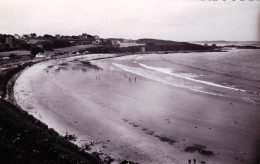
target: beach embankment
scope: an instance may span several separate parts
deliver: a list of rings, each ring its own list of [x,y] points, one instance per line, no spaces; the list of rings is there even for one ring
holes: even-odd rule
[[[53,129],[49,129],[46,125],[42,123],[26,112],[20,109],[11,103],[4,100],[0,100],[0,125],[1,123],[0,132],[1,139],[0,143],[1,147],[0,152],[0,162],[3,163],[46,163],[44,164],[53,163],[103,163],[97,155],[93,154],[91,155],[78,148],[77,146],[71,143],[65,138],[58,135]]]

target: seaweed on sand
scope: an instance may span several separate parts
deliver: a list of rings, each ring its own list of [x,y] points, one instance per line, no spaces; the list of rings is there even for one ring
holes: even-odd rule
[[[203,155],[210,156],[214,155],[215,154],[211,151],[207,150],[206,151],[207,147],[202,145],[196,144],[195,144],[191,146],[187,146],[184,150],[186,152],[188,152],[193,153],[197,151],[199,153]]]

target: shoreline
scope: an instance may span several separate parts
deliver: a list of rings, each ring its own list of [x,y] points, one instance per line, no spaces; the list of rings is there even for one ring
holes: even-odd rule
[[[220,104],[216,104],[214,105],[219,105],[221,108],[222,104],[224,107],[229,109],[230,108],[233,110],[231,111],[235,110],[235,109],[234,105],[229,104],[229,100],[230,102],[231,100],[232,104],[236,104],[236,108],[241,108],[238,110],[243,111],[241,105],[237,105],[240,104],[244,104],[245,106],[249,105],[249,104],[238,101],[228,99],[228,101],[223,98],[218,98],[210,96],[210,98],[205,98],[208,100],[210,100],[209,105],[213,105],[215,101],[216,102],[221,102]],[[174,89],[175,91],[173,92],[177,92],[179,95],[183,95],[178,97],[186,97],[191,94],[194,96],[191,97],[197,97],[195,98],[199,100],[191,101],[191,102],[195,103],[198,101],[200,101],[206,97],[208,97],[204,94],[192,94],[194,92],[188,91],[184,91],[180,89]],[[152,141],[157,143],[158,141],[158,145],[161,141],[160,140],[166,141],[166,143],[171,141],[171,138],[166,136],[160,135],[158,134],[159,132],[157,133],[153,133],[149,134],[152,135],[148,138],[153,138]],[[127,124],[129,120],[129,124],[134,126],[133,127],[134,129],[131,129],[131,131],[135,129],[136,128],[141,127],[146,128],[147,124],[142,124],[138,122],[138,123],[133,121],[135,120],[127,119],[126,118],[126,122]],[[232,125],[226,125],[223,127],[219,125],[218,126],[213,124],[215,126],[219,128],[220,128],[220,130],[219,134],[223,134],[220,132],[224,131],[224,132],[229,134],[230,135],[226,130],[231,128],[232,131],[236,130],[235,131],[237,134],[239,130],[240,129],[234,129],[230,127]],[[192,106],[187,105],[189,104],[183,104],[183,100],[178,100],[177,98],[177,104],[174,105],[177,106],[187,106],[182,108],[189,110],[187,111],[190,111],[186,114],[190,115],[189,113],[194,111],[189,109],[190,108],[195,108]],[[111,79],[110,75],[104,74],[102,74],[102,78],[108,77],[110,80],[105,80],[106,84],[111,84],[116,81],[112,80],[111,82]],[[91,78],[89,82],[90,86],[94,85],[93,86],[93,90],[97,84],[93,83],[95,80],[91,82]],[[91,104],[89,109],[96,110],[94,109],[98,110],[100,108],[96,108],[99,106],[93,106]],[[207,122],[203,122],[199,124],[200,126],[204,127],[209,120],[205,121]],[[102,101],[102,105],[108,103],[103,101],[106,99],[107,95],[106,96],[104,95],[105,97],[101,100],[98,101]],[[205,108],[199,109],[198,107],[193,110],[198,111],[203,110],[207,111],[207,109],[203,109]],[[150,133],[150,129],[154,129],[149,127],[149,131],[146,130],[141,133],[143,136],[143,132],[148,133]],[[191,118],[192,114],[189,119],[195,121],[194,123],[198,122],[196,121],[194,119],[199,116],[196,116],[195,114],[195,118]],[[130,91],[134,89],[136,90],[136,88],[130,87],[132,88],[128,88],[127,86],[126,90],[130,90]],[[182,131],[184,131],[181,129],[175,129],[176,133],[179,131],[183,133]],[[157,86],[157,82],[148,82],[150,83]],[[117,83],[121,84],[122,80],[121,78],[121,80],[116,82],[115,84],[117,84]],[[191,129],[191,133],[192,132],[196,133],[197,127],[194,132],[194,129]],[[114,92],[116,93],[118,93],[114,95],[122,95],[122,93]],[[185,126],[187,126],[187,128],[191,128],[189,124],[189,123]],[[231,120],[227,122],[230,123],[234,124],[235,126],[235,124],[231,122],[234,120]],[[243,134],[245,129],[243,125],[242,130]],[[88,100],[90,105],[91,103],[91,99],[87,100],[87,102]],[[216,113],[214,112],[218,112],[211,109],[211,112]],[[112,106],[108,106],[107,109],[114,107]],[[227,114],[229,115],[231,114],[230,112],[232,111],[227,112]],[[168,88],[166,85],[163,85],[163,89],[164,87]],[[172,153],[178,155],[178,152],[174,151],[176,153]],[[118,76],[114,77],[114,78],[118,79],[119,78]],[[78,111],[74,111],[76,112],[71,111],[72,113],[76,113]],[[144,83],[144,81],[142,79],[140,82]],[[141,95],[144,94],[146,95],[146,93],[142,93],[140,92]],[[102,91],[99,90],[99,91],[96,90],[97,93]],[[177,117],[177,121],[178,119],[182,119],[182,117],[180,118]],[[228,119],[230,119],[228,115],[228,117],[224,115]],[[81,121],[77,119],[77,123]],[[196,140],[200,138],[198,135]],[[64,98],[63,102],[64,101],[68,100]],[[91,92],[91,90],[90,89],[90,93],[93,93],[95,92]],[[145,97],[144,95],[139,98]],[[214,113],[213,115],[210,117],[214,117]],[[239,116],[238,118],[243,117],[238,115]],[[207,140],[209,140],[204,137],[203,138]],[[190,100],[188,101],[187,99],[187,102],[190,102]],[[137,87],[137,90],[138,90],[139,87]],[[129,97],[129,96],[126,95],[126,97]],[[125,101],[123,98],[122,101]],[[221,114],[225,114],[225,112],[223,111],[224,113]],[[212,148],[212,146],[208,147],[211,148]],[[139,102],[137,103],[141,103],[143,102]],[[188,133],[190,132],[186,132],[184,133]],[[95,135],[93,136],[97,136],[99,135]],[[194,142],[192,143],[196,143],[198,142]],[[175,123],[179,124],[178,122]],[[208,133],[211,135],[213,134]],[[160,137],[161,136],[161,139],[159,139]],[[146,82],[148,81],[146,80],[145,80]],[[120,100],[122,97],[120,98],[119,96]],[[242,120],[241,120],[242,122],[244,121]],[[176,137],[175,135],[174,139]],[[190,144],[191,146],[193,145],[191,144]],[[144,121],[143,118],[142,120]],[[154,128],[158,125],[155,126]],[[179,139],[181,138],[176,138]],[[208,146],[207,143],[206,145]],[[124,85],[126,85],[125,83]],[[103,89],[105,89],[104,87]],[[163,90],[165,90],[164,88]],[[167,95],[166,97],[168,97]],[[178,112],[177,110],[176,112]],[[180,112],[179,114],[181,114]],[[164,115],[163,117],[165,117]],[[133,117],[132,119],[134,119]],[[186,119],[188,119],[187,117]],[[216,119],[215,117],[214,119]],[[238,122],[240,122],[239,120]],[[210,126],[209,124],[208,126]],[[214,150],[213,152],[215,152]],[[111,59],[112,61],[112,58]],[[157,89],[158,91],[158,88]],[[131,95],[130,97],[131,98]],[[123,152],[123,149],[122,150]],[[187,150],[188,152],[188,149]]]
[[[35,163],[33,162],[42,163],[58,163],[62,161],[66,160],[67,163],[73,163],[81,161],[84,161],[88,163],[103,163],[97,154],[90,155],[83,150],[73,144],[67,139],[58,135],[53,129],[49,129],[47,125],[34,118],[34,117],[28,114],[25,110],[21,109],[14,99],[13,91],[13,87],[16,80],[19,76],[24,70],[24,69],[37,63],[39,63],[39,61],[34,62],[30,61],[20,65],[16,70],[11,70],[13,75],[9,77],[9,75],[4,77],[7,81],[6,88],[5,97],[0,99],[0,106],[1,110],[0,115],[1,120],[0,135],[3,138],[0,143],[1,145],[1,152],[0,161],[4,163],[15,163],[19,162],[26,163]],[[42,162],[37,161],[42,158]],[[56,154],[51,151],[55,150]],[[22,147],[18,146],[22,144]],[[49,155],[54,154],[51,156]]]
[[[56,60],[58,59],[71,57],[73,56],[60,56],[53,59],[46,59],[38,61],[33,61],[25,62],[24,64],[20,64],[18,69],[11,73],[12,74],[11,78],[5,77],[7,80],[5,87],[6,92],[2,92],[5,94],[0,100],[0,108],[6,108],[6,112],[10,110],[15,113],[16,117],[25,117],[25,121],[24,118],[18,121],[22,121],[18,126],[22,126],[24,121],[30,124],[34,129],[34,123],[36,123],[37,128],[47,131],[46,135],[40,137],[31,139],[27,141],[27,138],[24,142],[26,145],[28,141],[41,140],[42,137],[46,137],[43,141],[49,143],[49,138],[57,137],[57,141],[59,140],[60,143],[54,143],[56,144],[62,146],[60,147],[66,146],[64,147],[72,146],[70,152],[65,153],[65,158],[72,158],[77,158],[83,161],[85,160],[89,161],[86,163],[95,163],[99,164],[112,162],[115,160],[108,156],[102,157],[102,154],[95,152],[90,154],[85,151],[87,148],[77,146],[72,142],[74,139],[73,135],[67,134],[63,137],[55,131],[51,129],[44,123],[37,119],[21,108],[19,104],[16,101],[14,95],[14,85],[17,79],[27,68],[36,64],[44,62],[51,60]],[[18,159],[9,159],[3,156],[0,156],[0,161],[5,163],[5,162],[9,163],[10,162],[19,161],[21,162],[25,160],[20,159],[20,154]],[[0,136],[3,136],[9,133],[13,133],[17,134],[16,130],[5,132],[6,127],[2,126],[0,128]],[[58,156],[51,160],[58,162],[64,159],[64,157]],[[119,163],[122,164],[128,163],[130,164],[134,164],[136,163],[127,160],[123,160]],[[7,120],[3,118],[1,121],[5,122],[8,121],[11,126],[14,126],[12,120]],[[33,156],[29,155],[30,156],[25,157],[27,162],[28,162],[28,158],[32,158],[29,161],[33,161],[35,160]],[[43,161],[46,161],[43,163],[48,163],[49,157],[44,157]],[[0,118],[2,118],[2,114],[10,114],[2,111],[0,114]],[[6,155],[12,156],[14,154],[11,152]],[[75,163],[75,159],[67,163]],[[35,132],[29,132],[33,137]],[[0,142],[2,146],[5,146],[5,143]],[[74,155],[79,154],[76,156],[84,155],[79,158]],[[63,153],[63,150],[58,150],[58,152]],[[37,150],[37,152],[44,151],[46,150]],[[19,135],[24,135],[22,131]],[[12,149],[20,149],[15,147]],[[28,150],[22,150],[26,152]],[[13,69],[12,67],[8,69]],[[30,146],[27,147],[30,149]],[[27,130],[25,130],[27,134]],[[44,153],[48,153],[48,151]],[[12,137],[9,138],[12,139]],[[10,70],[5,70],[8,71]],[[39,158],[41,157],[36,157]]]

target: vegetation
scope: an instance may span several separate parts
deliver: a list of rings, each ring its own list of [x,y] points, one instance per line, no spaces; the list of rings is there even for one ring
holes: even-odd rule
[[[53,48],[60,48],[72,46],[72,45],[69,41],[59,40],[53,40],[53,46],[52,44]]]
[[[32,47],[31,50],[31,55],[33,56],[37,56],[35,55],[39,53],[39,52],[43,53],[44,51],[44,49],[37,47]]]
[[[52,129],[48,129],[48,127],[34,118],[10,103],[4,100],[0,100],[0,163],[16,164],[25,163],[52,164],[74,164],[78,163],[95,164],[103,163],[96,153],[92,155],[87,153],[86,153],[75,145],[69,142],[64,138],[60,136]]]
[[[141,39],[137,40],[138,43],[142,43],[146,44],[146,51],[176,51],[189,50],[193,50],[202,51],[211,50],[211,48],[210,47],[194,44],[189,43],[187,42],[183,42],[169,41],[165,40],[149,39]]]
[[[21,56],[17,56],[19,55],[12,53],[9,55],[10,59],[21,59]]]
[[[55,39],[55,37],[51,35],[47,34],[46,34],[42,37],[45,39]]]
[[[31,65],[33,64],[32,62],[28,62],[28,63],[22,65],[16,66],[18,67],[11,68],[5,71],[0,74],[0,92],[3,94],[1,95],[0,96],[5,97],[7,88],[6,87],[9,80],[10,79],[18,72],[26,67]]]

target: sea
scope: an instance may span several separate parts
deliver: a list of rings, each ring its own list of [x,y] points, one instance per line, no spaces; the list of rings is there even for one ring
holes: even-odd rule
[[[80,79],[84,82],[84,72],[78,71],[82,67],[83,70],[90,69],[80,65],[80,61],[90,60],[93,65],[96,65],[102,69],[106,64],[107,60],[113,60],[108,62],[107,63],[112,62],[112,66],[109,66],[108,70],[113,70],[113,67],[140,76],[166,84],[206,94],[236,99],[259,104],[260,102],[260,49],[247,49],[227,48],[222,52],[195,52],[179,53],[157,54],[141,54],[129,55],[106,59],[96,60],[96,59],[114,56],[111,54],[99,54],[80,56],[72,59],[72,62],[66,62],[66,69],[63,69],[64,66],[60,66],[57,70],[63,70],[61,80],[68,80],[64,78],[71,76],[69,74],[74,74],[74,79]],[[226,42],[218,42],[218,46],[232,45],[243,46],[251,45],[260,47],[260,42]],[[55,78],[59,79],[59,74],[56,74]],[[200,42],[199,44],[204,44],[208,42]]]
[[[116,66],[126,71],[151,79],[170,85],[191,90],[197,92],[231,98],[256,103],[260,103],[260,49],[243,49],[231,48],[224,52],[202,52],[180,53],[158,54],[141,55],[133,59],[134,66],[130,66],[128,62],[122,62],[128,60],[127,58],[119,59],[121,62],[112,63]],[[260,46],[259,42],[226,42],[221,44],[221,46],[228,45],[249,45]]]

